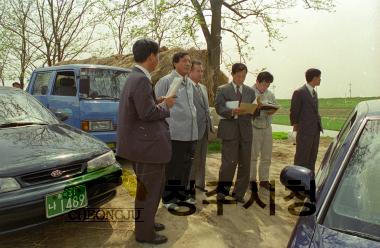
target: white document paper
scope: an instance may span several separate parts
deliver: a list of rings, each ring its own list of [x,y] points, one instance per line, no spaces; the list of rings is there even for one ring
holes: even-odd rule
[[[235,109],[239,107],[239,101],[226,101],[226,107],[230,109]],[[235,114],[234,119],[237,119],[237,115],[236,116]]]
[[[181,85],[182,81],[182,79],[178,77],[177,77],[173,79],[173,81],[170,86],[166,95],[166,97],[171,97],[176,96],[178,90]]]
[[[239,101],[226,101],[226,107],[230,109],[235,109],[239,107]]]

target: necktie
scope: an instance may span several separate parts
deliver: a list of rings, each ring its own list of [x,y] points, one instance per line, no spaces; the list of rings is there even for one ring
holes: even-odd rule
[[[240,91],[240,87],[238,84],[236,87],[236,93],[239,103],[239,105],[242,99],[242,95]]]
[[[318,105],[317,94],[315,90],[313,89],[312,93],[313,97],[313,101],[315,106],[317,107]]]
[[[202,105],[205,106],[205,102],[204,101],[202,92],[199,84],[196,84],[197,91],[200,99],[201,99]]]

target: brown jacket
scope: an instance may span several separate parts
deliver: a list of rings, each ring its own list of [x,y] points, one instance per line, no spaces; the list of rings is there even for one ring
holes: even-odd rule
[[[169,127],[165,120],[171,114],[164,103],[158,105],[154,93],[152,83],[140,69],[134,67],[127,80],[121,94],[119,109],[117,135],[117,155],[134,162],[145,163],[155,163],[159,164],[166,163],[171,159],[171,145]]]

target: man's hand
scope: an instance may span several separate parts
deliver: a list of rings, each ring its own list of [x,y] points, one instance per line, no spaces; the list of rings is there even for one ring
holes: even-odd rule
[[[240,108],[236,108],[232,110],[232,116],[239,115],[240,112],[241,114],[241,109]]]
[[[164,101],[165,97],[161,96],[157,99],[158,104],[162,103]]]
[[[169,109],[170,108],[175,104],[175,98],[173,97],[164,97],[163,100]]]

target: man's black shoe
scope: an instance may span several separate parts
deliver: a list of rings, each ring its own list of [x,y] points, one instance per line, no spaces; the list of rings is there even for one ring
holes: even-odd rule
[[[222,193],[217,193],[217,199],[218,201],[222,201],[226,199],[225,198],[226,196]]]
[[[136,239],[137,242],[141,243],[158,244],[162,244],[167,242],[167,240],[168,240],[166,236],[156,234],[155,238],[152,240],[140,240]]]
[[[154,226],[154,230],[158,232],[159,231],[161,231],[165,229],[165,225],[160,223],[155,223]]]

